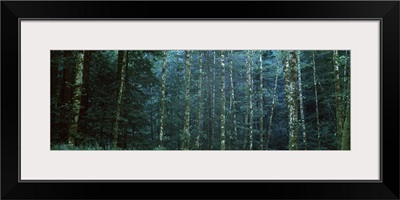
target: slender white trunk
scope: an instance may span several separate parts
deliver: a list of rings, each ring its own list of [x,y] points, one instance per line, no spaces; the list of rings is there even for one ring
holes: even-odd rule
[[[186,59],[186,78],[185,82],[186,87],[185,98],[185,106],[184,125],[183,136],[182,149],[185,150],[189,150],[190,146],[190,99],[190,77],[191,59],[190,61],[191,55],[190,57],[191,52],[188,50],[185,51]]]
[[[75,140],[78,136],[78,127],[79,115],[81,98],[82,94],[83,72],[83,65],[84,55],[83,51],[76,51],[75,54],[76,59],[75,70],[75,78],[74,85],[73,98],[72,115],[70,125],[68,131],[68,143],[71,147],[75,145]]]
[[[196,141],[195,143],[196,149],[200,149],[200,144],[201,126],[201,105],[202,91],[201,93],[202,87],[202,68],[203,62],[202,64],[203,56],[203,52],[200,52],[199,63],[199,69],[198,86],[198,95],[197,93],[198,101],[198,105],[197,122],[197,130]]]
[[[341,147],[342,137],[342,102],[340,84],[340,75],[339,68],[338,55],[338,51],[336,50],[334,51],[333,52],[333,56],[334,76],[335,85],[336,101],[336,133],[338,145],[338,149],[342,148]]]
[[[252,150],[253,148],[253,80],[252,76],[253,60],[253,56],[251,59],[250,71],[249,78],[249,107],[250,111],[249,122],[249,149]],[[252,55],[254,55],[254,53],[252,50]]]
[[[237,128],[236,119],[235,100],[234,93],[233,74],[233,60],[232,62],[233,55],[233,51],[231,51],[229,57],[230,79],[231,96],[230,97],[230,111],[232,115],[233,119],[233,142],[234,149],[237,149]]]
[[[246,52],[246,65],[245,63],[246,71],[246,83],[247,81],[246,87],[245,100],[245,104],[246,112],[245,110],[244,133],[244,140],[243,149],[246,149],[247,141],[248,136],[249,138],[249,120],[248,122],[249,114],[249,99],[250,89],[249,85],[251,84],[250,75],[250,54],[249,56],[250,51],[248,49]]]
[[[304,149],[307,150],[307,138],[306,134],[305,121],[303,104],[303,100],[302,85],[301,72],[300,55],[300,51],[297,51],[297,65],[298,79],[299,97],[301,121],[300,124],[301,122],[303,132],[302,133],[303,137]]]
[[[210,142],[211,147],[210,147],[212,151],[214,144],[213,146],[214,140],[214,134],[215,116],[215,104],[216,84],[216,53],[217,52],[213,51],[213,76],[212,93],[212,117],[211,134]]]
[[[274,92],[272,101],[271,110],[269,121],[268,129],[268,133],[266,145],[266,150],[268,150],[269,146],[271,133],[272,123],[273,115],[274,113],[275,101],[277,89],[278,78],[279,72],[279,64],[277,64],[276,68],[275,83],[274,88]]]
[[[225,70],[224,55],[224,51],[221,51],[221,113],[220,117],[221,123],[221,150],[225,150],[226,146],[225,148],[225,105],[226,101],[225,96]]]
[[[166,51],[163,51],[163,57],[162,76],[162,92],[161,103],[160,124],[159,143],[159,147],[163,147],[163,142],[164,128],[165,110],[165,101],[166,83],[166,74],[167,56]]]

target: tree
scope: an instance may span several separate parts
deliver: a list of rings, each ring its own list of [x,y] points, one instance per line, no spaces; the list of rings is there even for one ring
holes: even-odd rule
[[[317,83],[316,72],[315,55],[315,51],[313,51],[312,54],[313,72],[314,87],[315,95],[315,100],[316,114],[317,132],[318,148],[321,148],[321,141],[320,124],[319,117],[318,100]]]
[[[262,55],[262,51],[259,51],[260,69],[260,86],[259,105],[260,123],[260,128],[259,126],[260,134],[260,150],[263,150],[263,115],[263,80],[263,75],[262,77],[263,70]]]
[[[342,61],[344,62],[343,77],[343,91],[342,98],[343,106],[342,108],[343,114],[341,115],[346,116],[347,107],[349,106],[350,100],[349,101],[350,95],[350,83],[349,85],[350,76],[347,72],[347,68],[349,57],[347,49],[345,52],[345,56],[342,56]],[[343,126],[346,126],[344,125],[346,118],[347,117],[343,117]]]
[[[289,60],[287,61],[284,69],[285,83],[286,98],[288,114],[289,124],[289,150],[297,150],[297,142],[298,122],[297,111],[298,113],[297,106],[297,99],[296,84],[297,80],[296,73],[296,55],[294,51],[293,50],[289,52]]]
[[[333,52],[333,56],[334,76],[335,87],[336,107],[336,135],[338,143],[338,149],[340,149],[342,140],[342,103],[340,85],[340,75],[339,68],[338,55],[338,51],[336,50],[334,51]]]
[[[254,51],[252,51],[251,62],[249,63],[248,70],[248,78],[249,96],[249,112],[250,110],[249,117],[249,149],[252,150],[253,148],[253,80],[252,75],[253,75],[252,71],[253,65],[253,59]]]
[[[246,112],[245,110],[244,129],[244,140],[243,149],[246,149],[247,142],[247,138],[249,138],[249,115],[250,106],[249,105],[250,97],[249,99],[250,93],[251,76],[250,65],[250,59],[249,50],[247,50],[246,53],[245,69],[246,71],[246,87],[245,100],[245,104]]]
[[[298,57],[297,64],[298,82],[299,94],[300,108],[301,121],[300,122],[302,126],[303,134],[302,133],[303,137],[304,149],[307,150],[307,138],[305,125],[305,121],[303,104],[303,100],[302,83],[301,72],[300,55],[300,51],[297,51],[297,59]]]
[[[126,52],[127,51],[118,51],[118,77],[117,77],[119,81],[118,83],[117,100],[115,116],[115,120],[113,134],[113,140],[112,144],[113,148],[117,148],[118,144],[119,126],[120,117],[121,109],[121,105],[123,92],[125,73],[125,72]]]
[[[162,79],[161,104],[160,124],[159,141],[159,147],[162,148],[163,148],[163,143],[164,127],[165,109],[165,102],[166,84],[166,71],[167,59],[167,55],[166,51],[163,51],[163,58],[162,75]]]
[[[230,78],[230,87],[231,91],[230,100],[230,105],[229,110],[233,119],[233,145],[236,150],[238,148],[237,143],[238,136],[237,129],[236,119],[235,100],[234,90],[233,75],[233,63],[232,59],[233,55],[233,51],[231,51],[229,55],[229,60]]]
[[[74,88],[73,95],[72,115],[70,125],[68,131],[68,143],[71,147],[75,145],[75,139],[80,136],[78,136],[78,124],[80,107],[81,97],[82,86],[83,64],[83,58],[84,56],[83,51],[75,51],[74,53],[76,58],[75,69],[75,79],[73,87]]]
[[[190,99],[190,78],[191,62],[190,57],[191,59],[191,53],[189,50],[185,50],[186,62],[186,78],[185,82],[186,87],[185,91],[185,108],[184,123],[183,136],[182,149],[185,150],[189,150],[190,146]]]
[[[350,106],[347,106],[346,117],[344,124],[342,139],[342,143],[341,150],[350,150]]]
[[[278,83],[279,67],[279,65],[276,65],[276,73],[275,78],[274,91],[272,99],[272,102],[270,115],[268,128],[268,132],[266,146],[266,150],[268,150],[270,142],[271,135],[272,121],[274,113],[275,103],[276,96]]]
[[[225,70],[224,55],[224,51],[221,51],[221,113],[220,117],[221,123],[221,150],[225,150],[225,105],[226,101],[225,96]]]
[[[216,83],[216,53],[217,52],[213,51],[213,75],[212,92],[212,108],[211,125],[210,142],[210,147],[211,151],[213,149],[214,137],[214,132],[215,114],[215,103],[216,87],[215,89]]]
[[[202,73],[203,61],[202,63],[203,57],[203,52],[200,52],[199,61],[199,69],[198,86],[198,92],[197,97],[198,102],[197,119],[197,132],[195,145],[196,149],[200,149],[200,144],[201,126],[201,111],[202,93]]]
[[[82,86],[82,93],[80,111],[79,116],[80,114],[78,126],[78,131],[83,133],[87,133],[88,132],[86,123],[87,119],[87,112],[89,108],[90,104],[89,105],[89,100],[90,94],[89,96],[90,90],[89,86],[90,79],[89,81],[90,73],[90,66],[92,51],[84,51],[83,71],[82,80],[83,81]]]

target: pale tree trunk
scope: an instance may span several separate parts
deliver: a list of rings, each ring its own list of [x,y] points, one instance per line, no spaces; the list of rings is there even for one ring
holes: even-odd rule
[[[230,100],[230,110],[233,120],[233,138],[232,136],[233,145],[232,145],[234,149],[238,149],[237,146],[237,139],[238,139],[236,119],[235,100],[234,92],[233,75],[233,63],[232,59],[233,55],[233,51],[231,50],[229,57],[230,78],[230,87],[231,91]]]
[[[347,67],[348,63],[347,61],[349,57],[348,52],[347,50],[346,52],[345,59],[346,59],[344,67],[343,85],[343,100],[342,98],[343,104],[343,116],[347,115],[346,114],[347,110],[347,108],[350,104],[350,74],[347,75]],[[343,117],[343,127],[346,119]],[[343,131],[345,131],[344,129]]]
[[[163,57],[162,76],[162,89],[161,94],[162,92],[161,103],[161,108],[160,121],[160,125],[159,142],[159,146],[160,148],[163,147],[164,126],[165,112],[165,101],[166,83],[166,71],[167,59],[167,55],[166,51],[163,51]]]
[[[179,51],[177,51],[176,55],[177,75],[178,73],[177,83],[178,87],[176,90],[176,95],[178,104],[182,104],[181,99],[180,91],[182,83],[181,84],[181,79],[180,75],[181,69],[179,62],[179,55],[180,57]],[[177,149],[179,149],[181,148],[182,138],[181,132],[177,131],[178,135]],[[178,105],[177,113],[176,114],[178,119],[181,119],[181,112]],[[181,125],[180,123],[176,123],[176,130],[181,130]]]
[[[289,128],[289,136],[291,131],[290,126],[291,116],[292,114],[290,108],[291,102],[291,98],[290,79],[290,75],[289,58],[288,53],[285,51],[281,51],[282,58],[283,72],[285,84],[285,100],[287,113],[287,117]]]
[[[216,81],[216,53],[217,52],[213,51],[213,76],[212,93],[212,117],[211,132],[210,143],[210,147],[211,151],[213,149],[214,137],[214,133],[215,115],[215,101],[216,87],[215,89]]]
[[[351,148],[351,138],[350,134],[351,132],[350,128],[351,114],[351,109],[350,104],[351,106],[350,91],[350,74],[351,76],[350,72],[347,77],[345,73],[345,77],[347,78],[347,82],[345,78],[345,88],[346,86],[347,88],[347,93],[345,94],[346,100],[345,98],[346,104],[346,116],[343,127],[342,144],[342,150],[350,150]],[[348,51],[346,51],[346,60],[348,57]],[[347,59],[346,61],[346,63],[345,68],[347,65]],[[346,72],[346,68],[345,71]]]
[[[346,114],[346,118],[344,124],[342,139],[342,143],[341,150],[350,150],[350,119],[351,121],[350,114],[350,99],[349,97],[348,104]]]
[[[115,120],[113,134],[113,140],[112,144],[113,148],[117,148],[118,142],[119,128],[119,124],[121,108],[122,99],[124,83],[125,73],[125,69],[126,55],[125,57],[126,52],[124,51],[118,51],[118,82],[119,80],[117,95],[116,115]]]
[[[336,103],[336,133],[338,145],[338,149],[340,149],[342,140],[342,101],[341,97],[340,80],[339,64],[338,59],[338,51],[336,50],[334,51],[333,52],[333,56],[334,76],[335,83]]]
[[[317,135],[318,145],[319,149],[321,147],[320,132],[319,112],[318,99],[317,85],[316,70],[315,57],[315,53],[314,50],[312,55],[313,63],[313,75],[314,81],[315,97],[316,115],[317,131]]]
[[[225,150],[226,146],[225,148],[225,102],[226,104],[225,95],[225,70],[224,55],[224,51],[221,51],[221,113],[220,117],[221,125],[221,150]]]
[[[188,50],[185,51],[186,59],[186,80],[185,104],[185,112],[184,121],[183,140],[182,149],[185,150],[189,150],[190,146],[190,129],[189,125],[190,119],[190,75],[191,59],[190,61],[191,55],[190,57],[191,52]]]
[[[297,99],[296,84],[297,80],[296,71],[296,55],[294,51],[290,51],[289,55],[290,55],[289,61],[287,63],[286,61],[285,74],[285,85],[287,105],[288,114],[289,122],[289,150],[297,150],[297,135],[298,129],[297,124],[298,126],[297,107]]]
[[[302,133],[303,137],[304,149],[307,150],[307,138],[305,124],[304,109],[303,102],[302,85],[301,72],[300,55],[300,51],[297,51],[297,66],[298,80],[299,98],[300,108],[301,122],[300,121],[302,128],[303,132]]]
[[[87,126],[84,122],[87,117],[87,112],[89,108],[89,91],[90,91],[89,87],[90,67],[91,57],[92,51],[84,51],[83,72],[81,95],[81,106],[79,115],[80,115],[78,123],[78,131],[82,133],[88,134],[87,127]]]
[[[212,127],[213,123],[212,118],[212,106],[209,105],[212,101],[212,97],[211,78],[211,69],[209,59],[209,52],[206,52],[205,57],[207,69],[207,89],[208,105],[210,106],[206,106],[208,107],[208,130],[208,147],[212,148],[211,139]]]
[[[68,143],[71,147],[75,145],[75,140],[78,136],[78,126],[80,107],[81,97],[83,78],[83,65],[84,55],[83,51],[76,51],[74,52],[76,60],[75,67],[75,75],[73,97],[72,111],[72,115],[68,131]]]
[[[254,118],[253,110],[254,112],[253,103],[253,72],[254,60],[255,51],[252,50],[251,63],[250,68],[251,66],[250,75],[250,82],[249,99],[250,97],[249,104],[250,113],[249,118],[249,127],[250,131],[249,138],[249,149],[252,150],[253,150],[253,116]]]
[[[199,69],[198,86],[198,95],[197,93],[198,101],[198,105],[197,122],[197,132],[195,145],[196,149],[200,149],[200,145],[201,127],[201,104],[202,94],[201,89],[202,91],[202,69],[203,61],[202,63],[203,57],[203,52],[200,52],[199,63]]]
[[[253,148],[253,80],[252,76],[253,60],[254,52],[252,51],[251,61],[249,67],[249,78],[248,76],[249,82],[249,112],[250,110],[249,117],[249,149],[252,150]]]
[[[244,142],[243,149],[246,149],[247,141],[248,136],[249,138],[249,119],[248,121],[249,115],[249,109],[250,111],[249,105],[249,101],[250,87],[249,87],[251,83],[250,66],[250,52],[248,49],[246,52],[246,80],[247,84],[246,85],[245,104],[246,109],[245,116],[245,135],[244,133],[245,138]]]
[[[262,75],[263,71],[262,58],[262,51],[260,51],[259,59],[260,61],[260,86],[259,105],[260,118],[259,120],[260,126],[259,131],[260,129],[260,150],[263,150],[263,115],[263,79]]]
[[[292,119],[294,128],[294,133],[293,138],[292,136],[293,141],[292,145],[294,145],[293,149],[296,150],[298,149],[297,145],[298,141],[298,93],[296,83],[297,85],[297,71],[296,69],[297,65],[296,60],[297,62],[295,51],[291,51],[290,53],[291,57],[289,64],[291,68],[291,82],[292,96],[294,108],[293,109],[293,114]]]
[[[275,101],[277,89],[278,78],[279,72],[279,64],[277,64],[276,69],[275,83],[274,88],[274,92],[272,100],[271,111],[269,120],[268,131],[267,139],[266,144],[266,150],[268,150],[269,146],[271,133],[272,123],[273,115],[274,113]]]

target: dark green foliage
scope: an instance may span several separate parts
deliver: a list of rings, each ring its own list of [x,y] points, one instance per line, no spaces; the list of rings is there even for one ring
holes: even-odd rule
[[[165,107],[163,148],[158,147],[160,125],[161,99],[162,51],[127,51],[127,56],[118,135],[117,150],[178,150],[182,149],[182,137],[184,125],[185,105],[185,52],[181,50],[167,51]],[[88,63],[88,74],[84,70],[81,108],[77,140],[75,146],[67,146],[67,132],[71,115],[71,104],[74,76],[73,67],[74,60],[73,51],[51,51],[51,150],[112,150],[113,130],[115,121],[118,85],[117,51],[91,51]],[[213,67],[213,50],[203,51],[201,98],[201,125],[200,150],[221,149],[221,135],[220,119],[221,111],[221,79],[225,80],[226,117],[225,126],[226,150],[243,150],[245,138],[250,129],[245,120],[247,95],[246,58],[245,51],[234,50],[232,55],[225,54],[225,77],[221,77],[221,51],[216,51],[216,65]],[[285,84],[282,61],[278,51],[266,50],[262,51],[263,69],[262,73],[263,91],[260,93],[260,64],[258,54],[253,59],[252,71],[253,101],[253,149],[258,151],[261,142],[265,149],[275,83],[276,71],[278,66],[278,77],[274,111],[271,126],[270,142],[267,150],[287,150],[289,142],[288,120],[285,97]],[[339,143],[335,136],[336,126],[336,114],[335,85],[332,58],[332,51],[315,51],[321,147],[318,147],[315,96],[312,59],[312,51],[301,51],[302,90],[308,150],[337,150]],[[194,149],[197,132],[198,104],[199,51],[191,51],[191,70],[189,103],[190,109],[189,117],[190,149]],[[343,117],[350,116],[346,112],[350,95],[349,87],[350,81],[350,51],[338,51],[338,56],[343,102]],[[232,74],[234,88],[235,110],[231,111],[229,105],[231,86],[229,64],[231,58],[233,63]],[[264,134],[263,141],[260,141],[260,117],[259,104],[260,94],[263,98],[263,126]],[[232,141],[233,125],[233,111],[236,115],[237,141]],[[305,148],[300,134],[297,145],[298,151]],[[215,103],[215,113],[212,117],[211,102]],[[249,139],[247,135],[247,143],[245,148],[249,149]],[[215,95],[213,100],[212,93],[213,85],[215,89]],[[215,72],[215,82],[212,76]]]

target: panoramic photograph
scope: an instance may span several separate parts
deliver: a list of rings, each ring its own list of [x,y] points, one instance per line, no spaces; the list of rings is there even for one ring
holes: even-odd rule
[[[301,151],[314,150],[350,150],[350,71],[350,50],[279,50],[255,49],[233,50],[226,49],[210,50],[175,50],[51,50],[50,66],[51,70],[51,111],[50,150],[57,150],[186,150],[205,151],[216,150],[254,151],[293,150]]]

